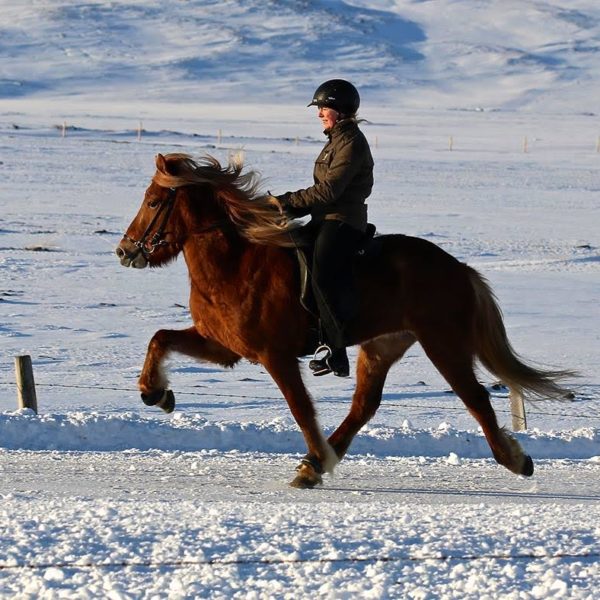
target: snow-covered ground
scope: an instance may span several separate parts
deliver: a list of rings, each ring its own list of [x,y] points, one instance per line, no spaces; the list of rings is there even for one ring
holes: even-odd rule
[[[594,113],[600,85],[597,59],[600,10],[594,2],[421,2],[374,0],[295,2],[180,2],[176,3],[38,0],[28,3],[0,3],[0,597],[39,598],[267,598],[465,598],[595,598],[600,580],[600,385],[597,374],[600,329],[598,119]],[[321,489],[302,492],[286,487],[304,444],[279,392],[262,368],[243,362],[232,371],[173,357],[170,380],[179,405],[171,417],[142,405],[135,385],[148,341],[155,329],[187,327],[187,276],[183,260],[162,270],[137,271],[120,267],[113,251],[140,202],[158,152],[182,151],[226,160],[232,152],[244,152],[246,165],[264,175],[264,187],[277,193],[306,185],[323,139],[313,110],[304,107],[317,84],[332,75],[355,80],[363,94],[363,126],[376,160],[376,187],[369,201],[370,217],[381,232],[401,232],[430,239],[486,274],[500,299],[511,340],[521,354],[541,364],[578,369],[574,400],[528,405],[529,430],[518,436],[538,469],[531,480],[516,477],[495,464],[473,420],[417,346],[392,369],[378,414],[355,441],[350,455]],[[352,381],[306,376],[325,430],[332,431],[348,410]],[[16,411],[13,356],[32,355],[40,415]],[[510,427],[507,393],[482,371],[500,421]]]
[[[24,451],[0,453],[0,518],[11,525],[3,530],[4,568],[0,577],[0,594],[10,597],[17,588],[25,598],[56,597],[177,598],[596,598],[600,566],[598,547],[600,508],[598,502],[600,466],[599,462],[541,461],[535,480],[517,479],[488,460],[354,457],[341,464],[338,477],[319,490],[299,491],[285,485],[291,463],[289,455],[224,452],[29,453]]]

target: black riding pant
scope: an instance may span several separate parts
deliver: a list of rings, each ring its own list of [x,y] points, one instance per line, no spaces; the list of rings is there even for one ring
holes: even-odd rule
[[[346,347],[345,328],[347,321],[353,317],[356,310],[356,296],[353,283],[353,258],[363,233],[348,224],[335,220],[325,220],[319,226],[316,237],[314,249],[312,271],[312,285],[320,316],[322,329],[326,342],[333,348]]]

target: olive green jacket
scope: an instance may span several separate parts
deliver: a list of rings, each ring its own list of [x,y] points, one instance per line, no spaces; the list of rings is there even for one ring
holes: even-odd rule
[[[373,168],[374,164],[368,142],[359,128],[355,118],[349,118],[340,121],[327,133],[329,140],[316,160],[313,175],[315,184],[308,188],[285,194],[282,198],[282,204],[293,208],[296,214],[310,214],[313,221],[321,221],[325,219],[333,219],[342,221],[362,231],[366,230],[367,220],[367,207],[364,200],[370,195],[373,184]]]

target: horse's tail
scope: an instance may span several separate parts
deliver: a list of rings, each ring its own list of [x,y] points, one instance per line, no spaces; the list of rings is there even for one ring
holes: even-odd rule
[[[570,392],[559,383],[562,379],[575,376],[575,373],[567,370],[548,370],[537,368],[527,363],[516,353],[507,337],[501,310],[488,282],[476,271],[468,266],[470,280],[474,291],[475,299],[474,332],[476,353],[481,363],[514,393],[521,394],[528,392],[531,399],[565,399]]]

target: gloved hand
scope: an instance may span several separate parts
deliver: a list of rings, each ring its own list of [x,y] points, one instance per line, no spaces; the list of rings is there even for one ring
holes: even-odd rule
[[[294,219],[304,217],[310,213],[310,209],[303,207],[297,207],[290,205],[283,205],[283,211],[288,219]]]
[[[268,196],[272,199],[272,204],[277,207],[288,220],[291,220],[305,216],[310,213],[310,209],[299,207],[295,207],[289,204],[288,205],[289,199],[292,193],[288,192],[280,195],[274,195],[269,191],[267,191]]]
[[[279,202],[283,207],[287,207],[289,202],[289,199],[291,195],[291,192],[286,192],[286,193],[276,196],[275,196]]]
[[[283,214],[283,206],[280,201],[278,197],[274,195],[269,191],[267,190],[266,198],[267,202],[271,205],[282,214]]]
[[[288,219],[292,219],[304,217],[310,213],[310,208],[302,207],[297,207],[289,204],[289,200],[293,192],[287,192],[276,197],[283,209],[284,214],[286,215]]]

